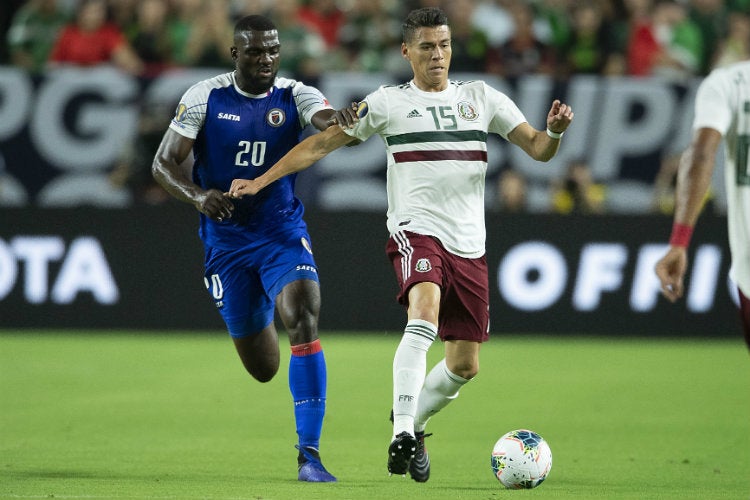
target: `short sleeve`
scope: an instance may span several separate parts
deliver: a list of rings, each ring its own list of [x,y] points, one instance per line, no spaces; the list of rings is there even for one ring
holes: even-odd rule
[[[732,113],[730,103],[731,84],[725,71],[715,69],[699,86],[695,101],[695,114],[693,122],[693,129],[710,128],[718,131],[724,136],[732,123]]]
[[[527,121],[524,115],[517,106],[508,96],[497,90],[485,84],[486,108],[492,115],[488,129],[489,132],[495,133],[507,140],[507,135],[519,125]]]
[[[384,130],[388,119],[388,102],[386,93],[382,87],[376,91],[366,96],[359,104],[357,112],[359,120],[355,127],[351,129],[345,129],[346,133],[363,142],[373,135],[379,133]]]
[[[293,94],[300,118],[303,127],[311,123],[313,116],[318,112],[324,109],[333,109],[329,102],[322,93],[317,88],[298,82],[293,86]]]
[[[209,88],[201,84],[197,84],[186,91],[179,103],[170,124],[169,128],[182,135],[191,139],[196,139],[205,121],[205,117],[209,92]]]

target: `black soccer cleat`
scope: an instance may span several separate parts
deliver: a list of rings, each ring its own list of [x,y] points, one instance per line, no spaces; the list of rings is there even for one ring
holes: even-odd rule
[[[405,475],[409,469],[410,463],[414,457],[419,443],[415,437],[404,431],[397,435],[395,439],[389,444],[387,466],[389,474],[394,474]]]
[[[430,478],[430,461],[428,453],[424,443],[425,438],[430,436],[433,434],[426,434],[423,432],[415,432],[415,437],[417,441],[417,448],[414,457],[409,464],[409,473],[413,480],[420,483],[425,482]]]

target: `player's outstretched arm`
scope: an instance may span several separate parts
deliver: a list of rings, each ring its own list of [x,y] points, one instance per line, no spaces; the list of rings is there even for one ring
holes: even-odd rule
[[[572,107],[558,100],[554,100],[548,113],[546,123],[546,131],[537,130],[527,123],[522,123],[508,134],[509,141],[519,146],[531,157],[536,160],[545,162],[553,158],[558,151],[562,135],[569,127],[574,116]]]
[[[265,173],[254,179],[234,179],[227,194],[233,198],[240,198],[246,195],[255,195],[262,189],[273,182],[285,176],[304,170],[333,151],[349,143],[353,139],[339,126],[330,126],[326,130],[308,137],[293,148]]]

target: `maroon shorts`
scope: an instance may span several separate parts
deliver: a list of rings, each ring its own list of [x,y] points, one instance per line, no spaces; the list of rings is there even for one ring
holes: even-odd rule
[[[750,348],[750,299],[744,295],[742,291],[738,287],[739,297],[741,322],[743,327],[744,337],[748,348]]]
[[[399,231],[387,241],[386,252],[391,261],[401,289],[396,299],[408,308],[408,292],[412,285],[422,282],[434,282],[441,288],[441,300],[438,321],[438,334],[442,340],[465,340],[483,342],[489,340],[489,293],[487,261],[485,256],[474,259],[463,258],[448,252],[436,238],[405,231]]]

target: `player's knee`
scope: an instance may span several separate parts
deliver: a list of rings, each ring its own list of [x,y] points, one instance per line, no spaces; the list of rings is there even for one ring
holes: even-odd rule
[[[464,367],[459,367],[454,373],[460,377],[465,378],[463,379],[469,380],[475,377],[479,373],[478,367],[470,366]]]
[[[420,301],[418,302],[409,304],[409,309],[408,314],[410,319],[420,319],[431,323],[437,325],[438,321],[439,303],[430,301]]]
[[[469,380],[475,377],[479,371],[479,364],[469,359],[460,359],[458,360],[453,360],[453,362],[448,364],[448,368],[450,372],[464,379]]]
[[[313,331],[317,329],[318,320],[318,316],[317,312],[311,309],[306,308],[301,310],[297,316],[297,328],[304,330],[309,330]]]
[[[273,366],[267,365],[265,366],[247,367],[247,371],[253,378],[259,382],[264,383],[271,381],[274,377],[278,371],[278,366]]]
[[[273,378],[275,374],[273,373],[268,373],[262,372],[264,373],[257,374],[253,374],[254,379],[261,383],[265,383],[270,382]]]
[[[303,310],[288,322],[290,323],[285,325],[288,331],[290,339],[290,343],[293,345],[312,342],[317,338],[318,316],[312,310]]]
[[[256,380],[262,383],[268,382],[274,378],[279,368],[279,356],[277,352],[269,352],[262,356],[249,354],[242,352],[241,359],[245,370]]]

